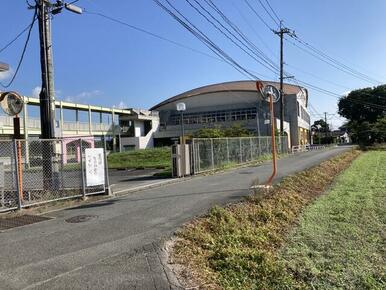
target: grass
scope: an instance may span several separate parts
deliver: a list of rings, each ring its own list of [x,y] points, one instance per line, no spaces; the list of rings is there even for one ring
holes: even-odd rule
[[[116,169],[122,169],[135,168],[140,169],[151,168],[166,169],[171,167],[171,152],[169,147],[164,147],[160,148],[155,148],[139,150],[123,152],[121,153],[112,153],[107,156],[109,168]]]
[[[188,224],[178,233],[171,257],[173,263],[183,265],[184,270],[180,273],[183,278],[194,281],[193,285],[186,285],[210,289],[288,289],[301,288],[307,284],[297,280],[296,276],[288,270],[286,260],[279,255],[280,251],[285,246],[287,239],[303,210],[329,187],[336,176],[350,165],[353,159],[359,155],[358,151],[344,153],[310,170],[286,178],[276,187],[262,198],[260,193],[243,202],[225,207],[214,207],[207,216],[199,218]]]
[[[291,236],[287,246],[280,252],[280,258],[284,263],[289,271],[303,286],[319,289],[386,289],[386,253],[385,249],[386,229],[386,151],[369,151],[356,160],[346,172],[338,178],[336,184],[329,192],[306,209],[301,218],[299,226]]]

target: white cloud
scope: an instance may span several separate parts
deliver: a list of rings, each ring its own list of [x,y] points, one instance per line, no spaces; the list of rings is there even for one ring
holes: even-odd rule
[[[39,98],[39,93],[40,95],[41,88],[40,86],[36,86],[32,91],[32,97],[35,98]]]
[[[75,103],[84,101],[92,97],[94,97],[102,95],[102,92],[99,90],[94,90],[92,91],[85,91],[73,96],[65,96],[64,99],[65,101],[70,102],[75,102]]]

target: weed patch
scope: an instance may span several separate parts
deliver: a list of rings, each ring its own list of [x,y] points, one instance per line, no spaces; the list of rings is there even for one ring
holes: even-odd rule
[[[141,169],[150,168],[166,169],[171,168],[171,152],[169,147],[165,147],[161,148],[155,148],[138,150],[130,151],[119,153],[112,153],[107,156],[109,168],[117,169],[138,168],[136,169],[143,168]]]
[[[301,212],[309,203],[324,192],[331,183],[336,175],[349,166],[352,160],[359,155],[358,150],[342,154],[310,170],[286,178],[276,187],[262,198],[260,194],[253,195],[245,201],[225,208],[214,206],[207,216],[195,220],[177,233],[178,238],[174,246],[173,252],[171,257],[174,263],[184,265],[187,278],[194,280],[199,287],[210,289],[288,289],[295,288],[299,285],[295,277],[286,270],[286,264],[278,259],[277,253],[283,246],[290,231],[296,223]]]

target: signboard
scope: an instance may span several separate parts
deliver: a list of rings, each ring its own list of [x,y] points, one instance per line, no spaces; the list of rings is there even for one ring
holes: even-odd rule
[[[105,171],[104,148],[85,148],[85,157],[86,163],[85,167],[86,171],[86,186],[90,186],[105,185]]]

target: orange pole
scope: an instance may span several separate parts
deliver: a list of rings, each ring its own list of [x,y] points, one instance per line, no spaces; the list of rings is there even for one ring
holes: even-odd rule
[[[18,163],[18,176],[19,178],[18,183],[19,181],[20,197],[19,195],[21,202],[23,199],[23,183],[22,166],[22,159],[21,155],[22,155],[21,149],[21,145],[19,140],[17,140],[17,151],[18,157],[17,155]]]
[[[271,124],[271,131],[272,137],[271,135],[272,141],[272,155],[273,167],[273,171],[271,175],[266,184],[267,188],[268,187],[272,186],[272,182],[274,177],[275,177],[277,172],[276,155],[276,151],[275,132],[275,122],[273,106],[273,97],[270,93],[270,104]]]

